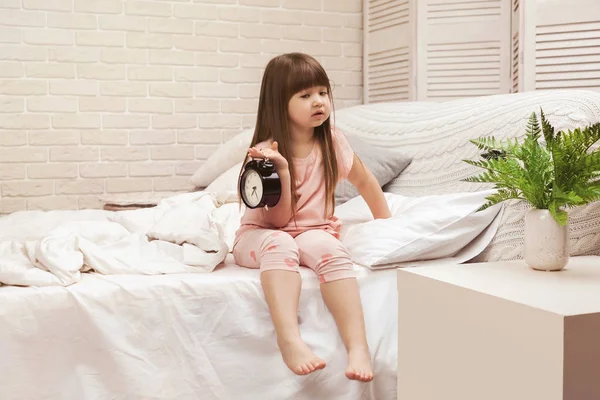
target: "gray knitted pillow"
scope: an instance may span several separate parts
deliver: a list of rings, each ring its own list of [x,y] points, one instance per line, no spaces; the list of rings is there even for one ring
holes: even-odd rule
[[[402,152],[372,145],[353,135],[346,135],[349,144],[368,169],[372,172],[381,188],[396,177],[410,164],[412,157]],[[359,195],[359,193],[356,189],[348,180],[343,180],[337,186],[335,192],[336,205],[339,205]]]

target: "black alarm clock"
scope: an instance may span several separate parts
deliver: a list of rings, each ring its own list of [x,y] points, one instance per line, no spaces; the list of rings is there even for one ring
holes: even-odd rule
[[[274,163],[267,159],[254,159],[247,162],[240,177],[239,183],[239,187],[242,200],[247,207],[253,209],[261,207],[273,207],[279,202],[281,195],[281,183],[280,178],[275,169]]]

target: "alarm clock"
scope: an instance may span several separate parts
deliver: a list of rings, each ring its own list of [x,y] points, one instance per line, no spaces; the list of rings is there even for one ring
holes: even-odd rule
[[[239,187],[242,200],[247,207],[253,209],[261,207],[273,207],[279,202],[281,195],[281,183],[280,178],[275,169],[274,163],[267,159],[254,159],[247,162],[240,177],[239,183]]]

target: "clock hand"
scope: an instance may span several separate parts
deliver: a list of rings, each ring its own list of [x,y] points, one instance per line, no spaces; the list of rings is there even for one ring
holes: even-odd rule
[[[256,185],[255,187],[254,185],[252,194],[256,196],[254,197],[257,197],[256,192]]]

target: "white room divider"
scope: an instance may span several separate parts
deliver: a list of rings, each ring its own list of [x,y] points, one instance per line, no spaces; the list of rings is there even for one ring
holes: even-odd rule
[[[412,40],[415,36],[414,29],[415,25],[413,14],[415,0],[364,0],[364,63],[363,67],[364,81],[364,99],[365,103],[400,100],[414,100],[414,89],[411,84],[413,71],[412,63],[414,50]]]
[[[521,64],[523,76],[518,89],[523,90],[573,88],[600,89],[600,0],[521,0],[522,5],[517,16],[522,20],[520,31],[520,42],[522,43]]]
[[[587,88],[600,90],[600,0],[364,0],[364,98],[366,103],[399,100],[439,100],[541,89],[570,88]]]
[[[465,1],[447,0],[419,0],[417,10],[416,80],[418,100],[440,100],[453,98],[504,93],[510,91],[510,0]]]

